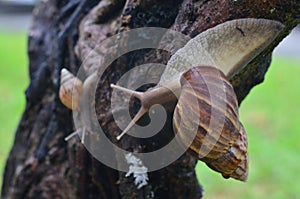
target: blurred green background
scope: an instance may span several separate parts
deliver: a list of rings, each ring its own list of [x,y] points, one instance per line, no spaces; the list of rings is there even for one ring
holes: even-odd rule
[[[0,99],[0,169],[1,175],[3,171],[5,166],[5,162],[8,155],[13,142],[15,132],[25,106],[25,96],[24,92],[29,83],[28,66],[28,61],[26,53],[27,49],[27,36],[25,32],[13,32],[0,30]],[[0,183],[2,186],[2,174],[0,179]]]
[[[199,162],[197,168],[197,173],[200,182],[204,187],[205,198],[222,199],[237,199],[244,198],[251,199],[280,198],[295,199],[300,198],[300,108],[300,77],[299,79],[300,69],[299,60],[289,58],[281,56],[276,56],[273,60],[272,64],[266,76],[264,83],[255,87],[243,102],[240,108],[240,116],[248,135],[249,145],[250,167],[249,179],[247,183],[242,183],[231,179],[227,180],[222,178],[221,175],[207,168],[205,164]],[[0,145],[0,171],[2,174],[6,160],[13,142],[15,131],[25,106],[25,97],[24,92],[29,83],[28,72],[28,60],[26,54],[27,37],[26,32],[14,32],[0,31]],[[2,177],[0,177],[0,184],[2,184]]]

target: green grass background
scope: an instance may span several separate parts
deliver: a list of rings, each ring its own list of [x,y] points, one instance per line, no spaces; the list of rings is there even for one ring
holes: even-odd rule
[[[1,175],[3,171],[5,166],[5,162],[13,142],[15,132],[25,106],[25,96],[24,91],[28,85],[29,79],[27,70],[28,61],[26,53],[27,37],[26,33],[22,33],[8,32],[0,31],[0,169]],[[0,179],[0,183],[2,186],[2,174]]]
[[[275,57],[268,72],[264,83],[254,88],[241,105],[240,110],[241,119],[247,131],[249,144],[250,168],[249,179],[247,183],[243,183],[228,179],[223,179],[221,175],[207,168],[205,164],[199,162],[197,166],[197,173],[200,182],[204,187],[205,198],[220,199],[264,199],[268,198],[275,199],[300,199],[300,112],[300,80],[299,76],[300,72],[300,66],[299,61],[281,57]],[[25,97],[24,92],[29,83],[28,72],[28,62],[26,54],[27,37],[25,33],[14,33],[1,31],[0,36],[0,146],[0,171],[2,174],[5,163],[14,138],[14,134],[16,129],[25,105]],[[2,180],[0,176],[0,185]]]

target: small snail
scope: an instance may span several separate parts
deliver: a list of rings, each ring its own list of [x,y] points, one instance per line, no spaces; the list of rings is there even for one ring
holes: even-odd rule
[[[61,71],[61,80],[60,84],[59,97],[62,103],[68,108],[72,110],[79,111],[80,111],[80,103],[85,103],[89,101],[89,96],[92,84],[92,82],[96,81],[97,77],[97,74],[95,73],[91,75],[82,83],[82,81],[76,77],[70,72],[66,69],[64,67]],[[85,136],[87,131],[90,131],[85,127],[87,126],[91,126],[89,121],[82,119],[82,127],[78,129],[77,130],[66,137],[65,140],[66,141],[70,140],[73,137],[78,134],[81,138],[81,141],[84,145]],[[84,115],[88,114],[88,108],[83,108],[85,109],[80,112]]]
[[[177,104],[174,111],[173,120],[173,129],[175,133],[178,133],[182,143],[188,145],[190,151],[207,164],[212,169],[219,172],[226,178],[231,177],[243,181],[247,180],[248,168],[247,139],[245,131],[238,118],[238,106],[236,96],[231,85],[227,79],[231,77],[245,66],[267,46],[273,41],[283,27],[281,23],[275,21],[263,19],[238,19],[229,21],[207,30],[192,39],[182,48],[177,51],[170,59],[156,87],[143,92],[138,92],[112,84],[111,87],[130,94],[139,99],[141,103],[141,107],[137,114],[123,131],[117,138],[119,141],[129,130],[144,114],[148,112],[151,106],[155,104],[166,104],[172,101],[176,101],[174,95],[179,96]],[[224,121],[221,118],[220,122],[224,122],[224,128],[218,129],[210,129],[208,125],[208,121],[211,116],[209,110],[216,109],[220,114],[225,116]],[[196,136],[192,143],[186,143],[185,141],[191,138],[189,131],[191,126],[195,121],[199,122]],[[199,114],[204,120],[198,120],[188,114],[196,110],[201,112]],[[199,108],[189,102],[189,101],[192,95],[197,99]],[[227,94],[225,98],[218,96],[219,92]],[[207,86],[214,88],[214,92],[208,92]],[[218,103],[224,104],[225,104],[225,109],[218,107]],[[216,104],[210,100],[211,97],[218,99]],[[182,113],[182,107],[188,110],[187,114]],[[203,82],[202,77],[207,77],[208,81]],[[205,139],[206,135],[212,139]]]
[[[83,90],[83,85],[81,80],[80,80],[67,70],[68,69],[63,68],[61,71],[61,80],[59,93],[59,97],[62,103],[68,108],[74,110],[79,111],[79,99],[82,94]]]

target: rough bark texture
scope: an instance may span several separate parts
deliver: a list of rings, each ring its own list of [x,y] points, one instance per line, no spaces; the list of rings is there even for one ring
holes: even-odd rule
[[[205,0],[147,0],[143,1],[129,0],[103,0],[99,2],[95,0],[72,0],[68,1],[48,0],[41,2],[34,11],[34,21],[29,33],[28,53],[30,61],[29,70],[31,82],[26,92],[27,102],[26,108],[17,130],[14,144],[7,162],[2,189],[2,199],[45,198],[200,198],[202,194],[202,189],[197,180],[194,169],[196,160],[188,154],[183,155],[180,159],[167,167],[149,174],[149,184],[141,189],[137,189],[133,182],[133,178],[125,178],[123,173],[105,166],[92,157],[78,140],[73,139],[66,143],[64,139],[73,129],[71,112],[60,103],[57,95],[59,84],[59,72],[62,66],[66,67],[75,74],[83,60],[96,43],[104,40],[110,36],[123,31],[139,27],[152,26],[170,28],[192,37],[213,26],[232,19],[251,17],[272,19],[281,21],[286,27],[274,42],[242,71],[231,80],[240,102],[244,99],[252,87],[263,81],[266,72],[270,64],[272,51],[299,21],[300,17],[300,1],[296,0],[289,1],[273,0],[265,1],[235,0],[231,1],[223,0],[209,1]],[[115,137],[121,131],[113,121],[109,104],[110,96],[109,83],[115,82],[128,70],[138,64],[153,62],[166,63],[170,55],[160,56],[157,51],[140,51],[124,55],[113,63],[105,72],[98,84],[96,110],[99,121],[107,135],[116,143]],[[130,151],[151,151],[155,148],[150,143],[157,142],[158,147],[163,144],[158,141],[166,139],[172,134],[170,124],[167,124],[158,137],[146,142],[126,136],[118,145]],[[100,54],[94,54],[85,69],[87,74],[91,74],[101,58]]]

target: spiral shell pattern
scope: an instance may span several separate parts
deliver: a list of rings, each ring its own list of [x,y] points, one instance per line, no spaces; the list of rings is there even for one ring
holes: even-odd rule
[[[189,148],[189,151],[196,155],[199,159],[207,164],[212,169],[222,174],[225,179],[231,177],[243,181],[247,181],[248,169],[247,138],[244,128],[240,122],[238,116],[238,105],[236,96],[231,84],[220,70],[212,67],[194,67],[184,73],[180,80],[182,89],[179,99],[174,111],[173,122],[173,130],[180,138],[180,142]],[[190,143],[189,140],[192,136],[190,131],[196,126],[196,135]],[[216,126],[210,124],[213,119],[216,124],[221,124]],[[196,103],[190,103],[196,95]],[[216,117],[212,118],[212,111],[214,111]]]

